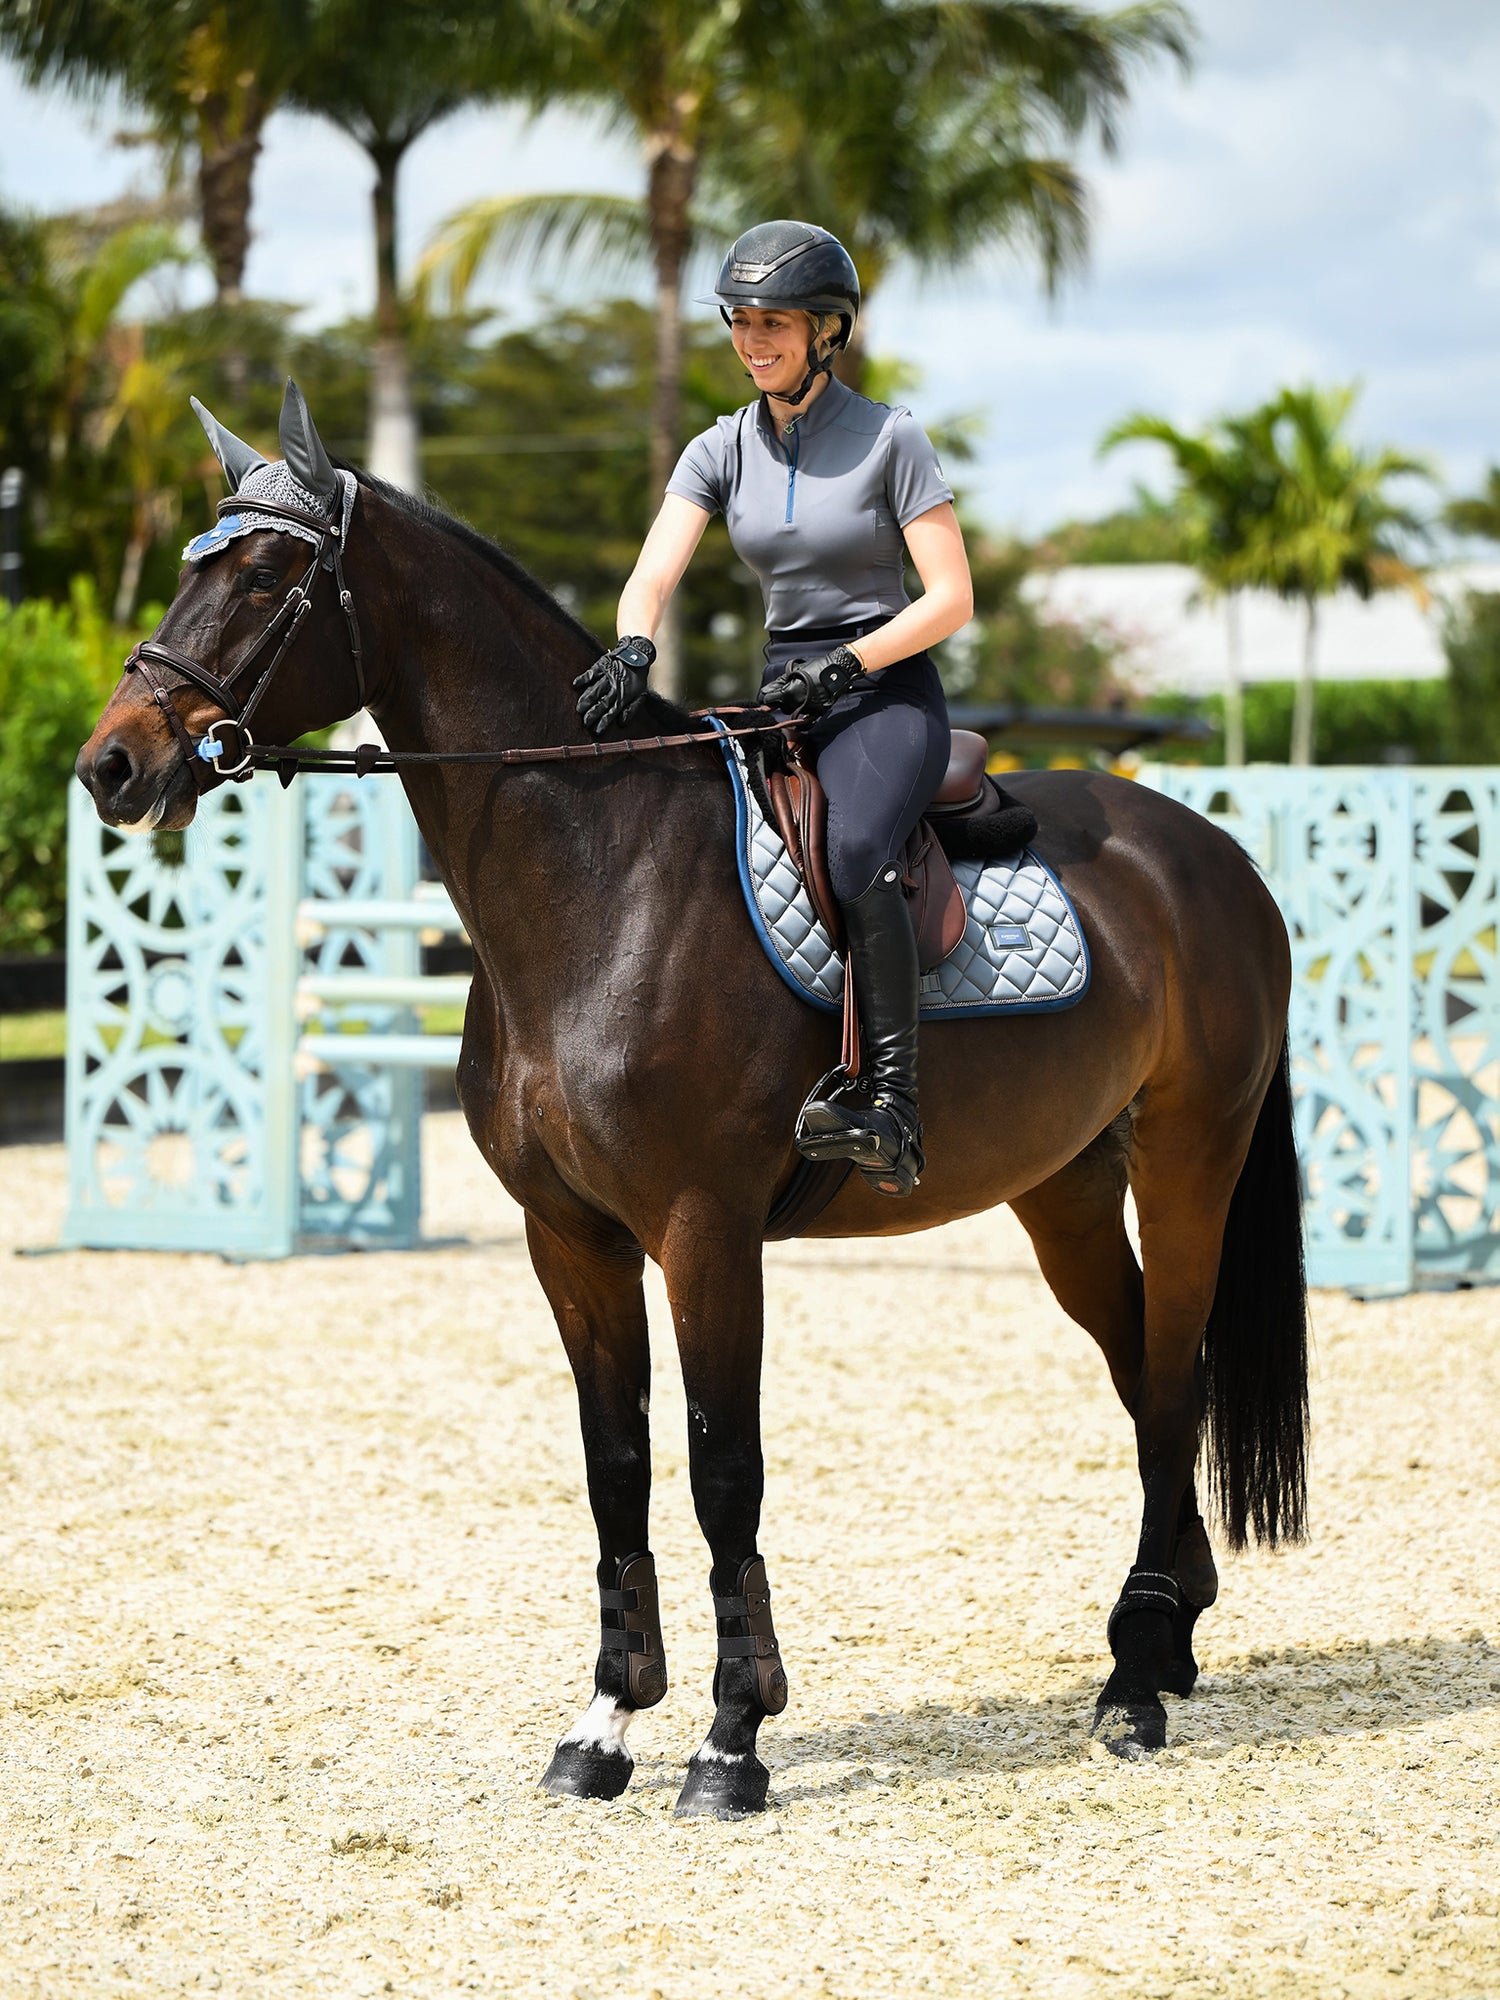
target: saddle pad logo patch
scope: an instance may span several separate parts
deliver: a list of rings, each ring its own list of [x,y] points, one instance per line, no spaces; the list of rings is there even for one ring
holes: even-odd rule
[[[1058,1010],[1074,1005],[1086,992],[1090,975],[1087,946],[1075,911],[1052,871],[1030,849],[1001,861],[956,861],[952,865],[966,904],[965,934],[946,960],[921,980],[922,1018],[972,1018],[999,1012],[1021,1013]],[[721,742],[735,797],[738,872],[749,915],[768,957],[786,982],[814,1007],[831,1012],[842,1007],[844,967],[815,912],[776,826],[767,820],[747,779],[744,754],[738,742],[725,736]]]

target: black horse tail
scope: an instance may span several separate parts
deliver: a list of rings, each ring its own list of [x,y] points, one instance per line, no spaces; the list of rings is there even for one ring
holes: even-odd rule
[[[1204,1452],[1210,1490],[1231,1547],[1243,1548],[1251,1537],[1268,1545],[1302,1540],[1305,1534],[1308,1413],[1308,1339],[1299,1170],[1293,1138],[1289,1051],[1284,1038],[1280,1058],[1262,1102],[1245,1162],[1231,1198],[1214,1298],[1203,1343],[1207,1416]]]

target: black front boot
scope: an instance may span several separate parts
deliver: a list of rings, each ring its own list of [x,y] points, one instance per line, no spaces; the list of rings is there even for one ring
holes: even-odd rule
[[[846,975],[853,978],[862,1031],[863,1059],[860,1075],[852,1080],[839,1068],[824,1077],[801,1108],[796,1137],[799,1150],[811,1160],[853,1160],[873,1189],[899,1197],[910,1193],[924,1168],[917,1091],[919,975],[915,934],[899,870],[889,864],[861,896],[842,905],[849,954]]]

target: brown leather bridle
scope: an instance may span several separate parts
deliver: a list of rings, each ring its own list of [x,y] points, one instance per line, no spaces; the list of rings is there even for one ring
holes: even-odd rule
[[[228,676],[217,675],[189,655],[155,637],[140,642],[125,661],[125,672],[138,672],[178,742],[199,795],[226,780],[245,781],[267,760],[259,758],[249,724],[311,607],[319,576],[326,564],[331,572],[348,629],[359,707],[365,707],[367,695],[361,634],[353,599],[344,579],[341,526],[337,515],[327,520],[279,500],[233,496],[218,503],[218,515],[256,513],[301,523],[319,536],[312,560],[250,648]],[[210,697],[225,713],[201,738],[193,739],[155,668],[168,668]],[[235,686],[268,650],[270,655],[242,699]]]
[[[252,646],[228,676],[217,675],[189,655],[155,637],[140,642],[125,661],[125,672],[138,672],[177,741],[199,796],[225,781],[245,782],[258,770],[275,770],[285,788],[299,771],[347,772],[359,778],[407,766],[444,764],[505,765],[584,761],[663,749],[716,747],[722,738],[796,734],[802,725],[797,717],[733,727],[717,719],[724,714],[756,713],[755,705],[700,711],[712,723],[706,731],[489,751],[393,751],[372,742],[347,750],[256,744],[248,726],[310,608],[319,573],[328,563],[347,625],[360,709],[368,703],[360,625],[344,576],[342,530],[337,518],[325,519],[278,500],[232,496],[219,503],[218,515],[254,513],[300,522],[320,537],[311,562]],[[201,738],[193,739],[156,670],[167,667],[210,697],[225,713]],[[279,642],[242,700],[234,686],[279,636]]]

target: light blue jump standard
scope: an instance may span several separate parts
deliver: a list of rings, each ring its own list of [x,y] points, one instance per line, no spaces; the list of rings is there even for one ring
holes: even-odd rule
[[[1297,1143],[1304,1181],[1309,1277],[1316,1284],[1394,1291],[1500,1279],[1500,818],[1500,772],[1493,768],[1192,770],[1157,766],[1142,777],[1230,831],[1257,861],[1289,927],[1294,969],[1290,1029]]]
[[[185,835],[126,836],[101,826],[81,786],[70,796],[68,1112],[69,1202],[63,1240],[71,1246],[209,1249],[235,1256],[281,1257],[300,1247],[410,1244],[419,1238],[421,1067],[456,1062],[457,1039],[419,1036],[415,1005],[460,997],[461,983],[420,980],[421,934],[458,928],[449,900],[419,896],[417,829],[394,779],[352,781],[318,774],[286,791],[263,781],[207,794]]]

